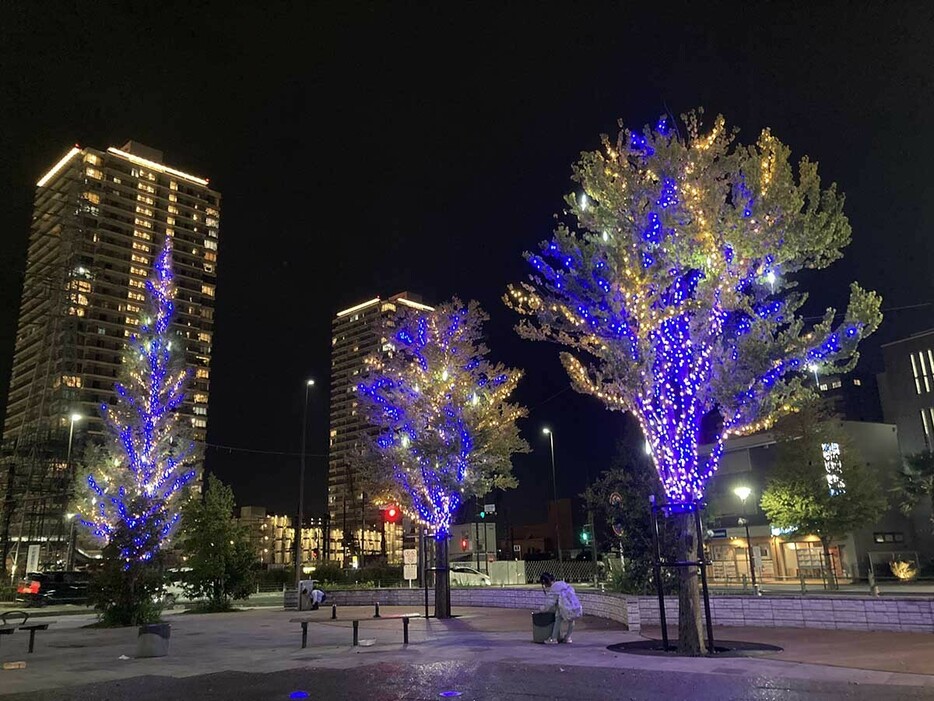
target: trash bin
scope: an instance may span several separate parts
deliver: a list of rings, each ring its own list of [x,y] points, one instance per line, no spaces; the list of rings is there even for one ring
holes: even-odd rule
[[[171,628],[170,624],[164,623],[157,624],[148,624],[139,626],[136,653],[136,658],[144,658],[166,656],[168,652],[168,648]]]
[[[532,634],[533,642],[538,643],[543,643],[551,636],[555,619],[555,613],[552,611],[548,612],[540,612],[532,614]]]

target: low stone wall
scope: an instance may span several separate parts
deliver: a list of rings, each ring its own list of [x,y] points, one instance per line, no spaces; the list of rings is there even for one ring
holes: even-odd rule
[[[451,590],[452,606],[524,609],[531,611],[539,609],[545,600],[541,588],[519,588],[478,587],[474,588],[455,588]],[[424,589],[387,588],[363,590],[329,590],[326,603],[341,606],[374,605],[377,601],[382,606],[407,606],[420,607],[424,605]],[[586,614],[609,619],[628,625],[628,603],[625,595],[580,591],[578,594]],[[295,607],[294,590],[287,599],[286,606]],[[434,606],[434,591],[429,589],[429,606]]]
[[[809,596],[753,597],[711,597],[712,622],[716,626],[730,627],[736,626],[812,628],[869,631],[934,632],[934,600],[921,598],[883,598],[852,596]],[[640,626],[659,625],[658,601],[656,597],[638,597],[638,618],[630,617],[629,630],[639,630]],[[669,625],[677,625],[678,605],[676,597],[666,597],[665,608]]]
[[[809,628],[873,631],[934,632],[934,599],[898,597],[889,599],[854,596],[821,596],[807,597],[795,596],[767,597],[721,596],[711,598],[713,625],[721,627],[739,626]],[[638,632],[642,626],[659,626],[658,601],[655,597],[584,591],[577,592],[586,614],[617,621],[627,626],[630,631]],[[536,610],[544,603],[541,588],[478,588],[455,588],[451,590],[452,606],[504,608]],[[327,603],[342,606],[371,606],[378,602],[384,606],[408,606],[420,608],[424,605],[424,589],[387,588],[363,590],[329,590]],[[666,614],[669,625],[677,625],[678,603],[676,597],[666,597]],[[286,593],[286,608],[295,608],[294,590]],[[434,593],[429,589],[429,605],[433,607]]]

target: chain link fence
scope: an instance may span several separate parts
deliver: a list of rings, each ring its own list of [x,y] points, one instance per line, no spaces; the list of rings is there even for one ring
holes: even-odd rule
[[[531,561],[527,560],[525,566],[526,583],[538,583],[542,573],[549,572],[557,578],[569,582],[592,582],[596,574],[602,577],[602,568],[599,563],[591,561],[580,561],[574,560],[561,562],[554,560]]]

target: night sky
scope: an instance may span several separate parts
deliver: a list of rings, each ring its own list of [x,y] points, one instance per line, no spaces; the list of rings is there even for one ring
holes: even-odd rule
[[[555,429],[560,494],[575,494],[607,464],[625,419],[571,390],[553,347],[521,341],[511,330],[517,318],[500,301],[506,285],[526,275],[521,253],[549,235],[579,151],[598,147],[600,133],[615,134],[619,117],[632,127],[699,106],[741,128],[740,140],[753,141],[764,125],[794,150],[819,161],[825,182],[838,181],[855,232],[845,260],[808,280],[813,313],[844,302],[851,279],[883,294],[887,321],[865,347],[859,370],[881,371],[879,344],[932,326],[932,314],[931,301],[934,216],[934,12],[929,3],[789,3],[714,3],[716,10],[634,3],[619,7],[563,3],[414,4],[169,2],[113,3],[4,1],[0,9],[0,375],[6,396],[35,180],[74,143],[102,148],[132,139],[165,151],[167,164],[208,178],[223,195],[209,429],[210,443],[264,452],[207,451],[207,467],[232,484],[239,501],[288,512],[294,509],[305,377],[319,380],[310,415],[310,513],[323,513],[326,493],[327,396],[331,318],[336,311],[372,297],[410,289],[431,303],[456,295],[478,299],[491,316],[489,339],[494,358],[528,370],[519,397],[531,410],[523,431],[534,452],[515,461],[521,486],[510,498],[516,518],[536,518],[550,489],[550,464],[541,426]]]

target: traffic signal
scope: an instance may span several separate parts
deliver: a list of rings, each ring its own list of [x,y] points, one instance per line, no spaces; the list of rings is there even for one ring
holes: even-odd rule
[[[462,538],[461,541],[461,545],[462,551],[466,551],[468,550],[469,542],[467,538]]]
[[[387,507],[383,510],[384,521],[390,523],[395,523],[399,520],[401,513],[397,506],[392,505]]]
[[[590,540],[590,533],[587,527],[584,527],[581,532],[580,536],[581,540],[584,544],[588,544]]]
[[[481,520],[485,519],[486,515],[486,512],[483,510],[482,509],[479,513],[479,517]]]

